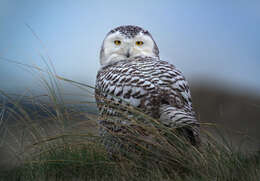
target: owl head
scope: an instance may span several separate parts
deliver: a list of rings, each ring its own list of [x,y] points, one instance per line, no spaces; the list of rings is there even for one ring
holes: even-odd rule
[[[143,28],[136,26],[128,25],[126,26],[120,26],[116,28],[111,30],[106,36],[103,42],[102,47],[100,53],[100,63],[101,65],[105,65],[122,60],[140,56],[159,57],[159,50],[157,46],[150,33],[146,30],[142,29]]]

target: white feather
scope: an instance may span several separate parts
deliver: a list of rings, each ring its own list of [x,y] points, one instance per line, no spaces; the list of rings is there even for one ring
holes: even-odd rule
[[[156,56],[153,51],[155,44],[152,38],[149,36],[145,34],[141,33],[137,35],[133,38],[129,38],[122,35],[118,32],[114,32],[114,33],[108,35],[103,42],[103,52],[101,53],[100,60],[100,64],[103,66],[125,59],[129,58],[126,56],[128,52],[130,53],[130,57],[145,56],[156,57]],[[136,45],[136,41],[144,41],[143,45],[140,46]],[[116,40],[122,41],[120,45],[115,45],[114,42]]]

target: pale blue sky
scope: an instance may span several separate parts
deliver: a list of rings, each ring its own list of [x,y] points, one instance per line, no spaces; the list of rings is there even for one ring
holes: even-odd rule
[[[108,31],[117,26],[127,24],[139,25],[150,31],[159,47],[161,58],[174,64],[181,70],[190,82],[197,81],[202,78],[213,83],[218,82],[224,82],[227,86],[255,92],[260,91],[260,1],[255,0],[245,1],[239,0],[221,1],[181,1],[133,0],[129,1],[117,0],[55,0],[0,0],[0,57],[9,58],[24,63],[44,67],[44,63],[38,54],[42,53],[46,56],[39,42],[25,24],[29,24],[44,43],[51,58],[58,74],[77,81],[94,85],[96,73],[99,67],[99,50],[103,39]],[[8,91],[30,89],[37,89],[38,79],[19,66],[0,59],[0,88]]]

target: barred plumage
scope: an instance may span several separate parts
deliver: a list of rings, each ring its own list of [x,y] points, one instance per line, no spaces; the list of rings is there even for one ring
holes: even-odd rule
[[[189,87],[184,77],[180,71],[176,69],[173,65],[159,59],[159,50],[154,52],[154,47],[151,51],[151,56],[146,56],[146,51],[142,54],[138,53],[132,53],[133,56],[124,58],[109,59],[109,56],[115,58],[114,54],[108,54],[106,51],[106,44],[103,44],[100,56],[111,61],[105,63],[98,72],[96,83],[96,98],[100,116],[99,121],[101,128],[101,134],[105,134],[109,130],[113,132],[124,132],[121,126],[116,126],[116,122],[120,122],[122,124],[131,124],[128,119],[120,119],[120,110],[112,106],[109,106],[109,102],[113,102],[115,106],[120,104],[125,105],[129,104],[130,105],[140,109],[145,113],[158,120],[163,124],[170,127],[183,127],[186,135],[189,139],[191,143],[195,145],[199,143],[199,134],[198,123],[192,108],[192,102]],[[137,36],[139,32],[132,33],[137,28],[122,27],[111,31],[108,36],[112,33],[114,33],[123,29],[123,33],[120,33],[124,38],[127,33],[128,29],[131,36]],[[151,36],[147,32],[145,36]],[[127,35],[126,39],[132,38]],[[113,144],[113,140],[112,142],[106,144]],[[117,54],[121,54],[115,51]],[[106,52],[108,55],[106,58]],[[140,33],[142,34],[141,28]]]

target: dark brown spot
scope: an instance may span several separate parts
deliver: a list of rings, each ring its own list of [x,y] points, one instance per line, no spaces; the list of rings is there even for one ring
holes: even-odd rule
[[[116,96],[120,96],[122,94],[123,90],[122,88],[116,95]]]
[[[126,94],[125,93],[123,97],[127,99],[129,99],[131,95],[132,90],[131,89],[129,90],[128,91]]]
[[[121,79],[120,82],[121,83],[123,83],[124,82],[126,78],[125,77]]]
[[[139,95],[140,93],[140,91],[138,91],[133,94],[131,95],[134,97]]]
[[[135,79],[130,82],[132,83],[134,83],[138,82],[138,79]]]
[[[131,76],[130,78],[126,79],[126,82],[129,82],[131,80]]]

